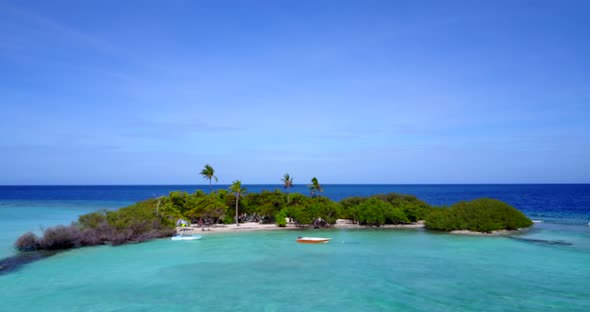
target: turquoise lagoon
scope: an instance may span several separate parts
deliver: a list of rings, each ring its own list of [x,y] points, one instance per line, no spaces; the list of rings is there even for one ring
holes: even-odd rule
[[[576,204],[576,214],[564,210],[568,218],[556,219],[557,213],[551,213],[546,222],[536,224],[518,237],[537,241],[516,240],[506,237],[479,237],[444,234],[420,230],[307,230],[207,234],[200,241],[174,241],[163,239],[135,245],[91,247],[68,251],[24,266],[14,272],[0,275],[0,311],[590,311],[590,228],[585,220],[587,197],[563,197]],[[80,214],[98,209],[112,209],[129,204],[124,200],[38,200],[3,200],[0,206],[0,258],[14,254],[10,244],[23,232],[61,223],[70,223]],[[332,242],[322,245],[306,245],[294,243],[298,235],[332,237]],[[545,213],[540,207],[532,206],[538,215]]]
[[[306,245],[294,243],[296,236],[311,232],[291,231],[258,232],[235,234],[211,234],[198,241],[179,242],[163,240],[128,246],[85,248],[66,252],[31,264],[14,273],[0,276],[0,311],[302,311],[551,311],[590,311],[590,245],[565,246],[523,242],[501,237],[477,237],[435,234],[420,230],[314,230],[313,235],[332,237],[332,242],[324,245]],[[551,232],[539,229],[535,237],[551,238]],[[587,243],[587,234],[572,239]]]

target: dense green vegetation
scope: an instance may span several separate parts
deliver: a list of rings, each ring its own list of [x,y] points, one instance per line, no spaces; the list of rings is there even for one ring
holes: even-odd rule
[[[237,215],[240,222],[251,221],[257,221],[265,223],[275,223],[280,226],[286,226],[285,218],[289,218],[299,225],[326,226],[335,223],[337,218],[351,219],[360,224],[378,226],[386,224],[405,224],[422,220],[434,208],[414,196],[391,193],[377,195],[369,197],[350,197],[339,202],[335,202],[325,197],[321,197],[314,193],[313,197],[307,196],[297,193],[284,193],[279,190],[256,193],[247,193],[243,190],[239,192],[239,197],[236,202],[236,184],[233,184],[231,192],[220,190],[209,193],[198,191],[192,194],[184,192],[172,192],[169,196],[161,198],[162,204],[160,210],[168,215],[189,220],[194,223],[198,222],[207,224],[222,223],[234,223]]]
[[[428,213],[434,209],[431,206],[412,195],[408,195],[393,193],[387,194],[380,194],[369,197],[348,197],[340,202],[341,210],[340,218],[351,219],[359,222],[362,224],[373,224],[367,219],[385,220],[382,222],[375,223],[372,225],[407,223],[423,220]],[[368,208],[377,204],[381,209],[374,208],[370,214],[362,211],[364,208]],[[393,215],[398,215],[398,218],[387,218],[386,214]],[[374,200],[379,200],[390,205],[384,205]],[[401,217],[400,210],[406,218]],[[365,204],[368,200],[371,203]]]
[[[360,222],[360,224],[379,226],[385,224],[411,223],[408,218],[400,208],[394,207],[391,203],[374,198],[371,198],[353,207],[351,212],[354,219]]]
[[[349,197],[339,202],[335,202],[325,197],[319,197],[316,192],[312,198],[298,193],[287,194],[279,190],[256,193],[247,193],[238,180],[228,190],[220,190],[209,193],[198,191],[192,194],[184,192],[172,192],[167,196],[143,201],[116,211],[100,211],[80,216],[78,221],[69,226],[58,226],[44,230],[44,235],[40,238],[31,233],[24,234],[14,245],[20,250],[47,250],[62,249],[103,244],[119,244],[142,241],[154,238],[173,235],[175,228],[175,222],[179,219],[186,219],[198,224],[233,223],[250,221],[276,224],[282,227],[287,226],[287,220],[293,221],[296,225],[320,227],[329,226],[339,218],[350,219],[361,225],[380,226],[387,224],[406,224],[425,219],[426,229],[445,231],[464,230],[487,232],[498,230],[513,230],[529,226],[533,223],[519,211],[505,203],[498,200],[484,198],[455,204],[448,208],[434,208],[414,196],[391,193],[376,195],[369,197]]]
[[[277,218],[281,223],[287,218],[291,218],[300,225],[310,225],[320,218],[329,224],[333,224],[338,216],[339,209],[338,204],[324,197],[309,197],[298,193],[288,194],[284,193],[279,190],[271,191],[263,191],[259,193],[246,193],[243,187],[239,193],[234,187],[231,192],[220,190],[208,194],[201,191],[191,194],[184,192],[172,192],[169,196],[161,198],[162,204],[160,210],[165,214],[187,219],[194,223],[200,222],[205,224],[224,223],[235,223],[235,216],[238,216],[239,222],[252,221],[267,223],[275,222],[277,214],[281,213],[281,218]],[[238,199],[235,194],[239,194]]]
[[[286,216],[293,219],[298,225],[304,225],[325,226],[330,224],[334,224],[338,216],[338,205],[329,199],[324,197],[315,197],[311,198],[298,194],[292,194],[294,195],[289,205],[285,206],[281,211]]]
[[[444,231],[461,230],[466,230],[480,232],[489,232],[497,230],[514,230],[527,227],[532,225],[532,221],[526,217],[523,213],[503,202],[498,200],[486,198],[482,198],[467,202],[460,202],[455,204],[448,208],[435,209],[426,216],[425,223],[428,229]]]

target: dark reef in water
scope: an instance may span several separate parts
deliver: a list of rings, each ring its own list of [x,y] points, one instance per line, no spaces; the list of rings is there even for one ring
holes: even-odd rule
[[[11,257],[0,260],[0,275],[7,274],[13,272],[17,270],[21,267],[29,263],[49,257],[55,255],[58,251],[35,251],[31,252],[25,252],[19,253]]]
[[[565,246],[574,245],[571,243],[566,241],[556,240],[548,240],[538,239],[524,238],[511,236],[508,238],[512,239],[525,242],[538,244],[557,245],[567,245]]]

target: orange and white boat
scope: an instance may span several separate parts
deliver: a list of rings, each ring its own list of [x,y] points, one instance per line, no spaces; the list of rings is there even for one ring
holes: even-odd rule
[[[297,242],[299,243],[314,244],[328,243],[330,239],[331,238],[312,237],[298,237],[296,241]]]

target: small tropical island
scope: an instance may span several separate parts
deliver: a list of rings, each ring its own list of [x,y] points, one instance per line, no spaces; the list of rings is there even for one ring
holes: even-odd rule
[[[245,223],[269,224],[276,228],[332,228],[337,222],[358,227],[380,227],[384,226],[424,228],[428,230],[459,233],[503,233],[529,227],[534,223],[521,212],[500,200],[485,198],[459,202],[448,207],[434,207],[412,195],[391,193],[362,197],[350,197],[336,202],[320,195],[323,189],[316,177],[312,178],[309,186],[309,195],[289,192],[294,180],[288,173],[281,179],[283,190],[265,191],[250,194],[238,179],[226,190],[212,190],[212,181],[217,180],[214,169],[206,164],[200,175],[209,181],[209,193],[198,190],[193,194],[175,191],[166,196],[148,199],[114,211],[104,210],[81,215],[75,223],[47,228],[41,237],[30,232],[22,235],[14,244],[16,249],[22,252],[46,250],[51,251],[98,245],[119,245],[129,243],[136,243],[158,238],[170,237],[191,223],[197,225],[190,228],[204,230],[210,226],[234,224],[236,228]]]

